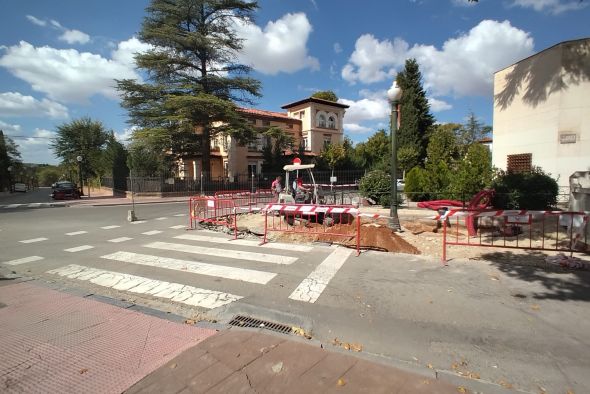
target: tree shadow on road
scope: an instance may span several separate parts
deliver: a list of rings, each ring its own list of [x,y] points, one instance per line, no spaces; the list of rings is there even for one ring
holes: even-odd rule
[[[545,290],[541,292],[532,292],[531,297],[537,299],[543,299],[565,301],[585,301],[590,302],[590,271],[566,269],[557,266],[553,267],[549,266],[545,263],[546,254],[538,251],[531,251],[525,255],[508,251],[483,254],[482,259],[489,261],[507,276],[528,282],[540,284]],[[523,265],[523,257],[529,264]],[[584,256],[581,259],[588,261],[588,257]]]

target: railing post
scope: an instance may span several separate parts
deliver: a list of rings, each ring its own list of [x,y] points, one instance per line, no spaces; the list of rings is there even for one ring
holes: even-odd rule
[[[442,262],[445,267],[447,264],[446,254],[447,250],[447,243],[446,245],[447,237],[447,225],[446,218],[444,218],[443,221],[443,244],[442,249],[443,247],[442,254]]]
[[[361,255],[360,254],[360,233],[361,221],[360,210],[357,214],[356,221],[357,219],[357,229],[356,235],[357,241],[356,246],[357,252],[357,256]]]

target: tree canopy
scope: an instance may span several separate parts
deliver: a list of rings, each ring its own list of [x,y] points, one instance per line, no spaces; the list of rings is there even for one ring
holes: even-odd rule
[[[213,137],[219,133],[230,134],[244,143],[252,137],[254,131],[237,110],[237,103],[252,104],[252,98],[260,96],[260,82],[247,76],[251,68],[237,62],[237,55],[242,46],[242,39],[238,37],[233,25],[250,23],[254,12],[258,7],[257,2],[245,0],[152,0],[148,7],[139,35],[140,40],[152,46],[148,52],[135,55],[137,66],[146,72],[148,82],[144,83],[132,80],[117,80],[122,97],[122,106],[128,110],[131,123],[140,126],[132,138],[142,140],[142,149],[148,148],[160,155],[171,155],[173,159],[201,155],[204,176],[208,177],[210,172],[210,144]]]
[[[335,102],[339,101],[337,96],[333,91],[329,90],[325,91],[319,91],[313,94],[311,97],[317,98],[329,101]]]
[[[3,131],[0,129],[0,190],[10,187],[9,181],[11,176],[7,168],[11,167],[12,173],[16,173],[17,167],[19,167],[21,163],[21,155],[18,149],[18,145],[9,137],[4,135]]]

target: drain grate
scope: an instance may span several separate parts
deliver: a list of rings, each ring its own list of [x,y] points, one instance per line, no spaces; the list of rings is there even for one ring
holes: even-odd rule
[[[272,331],[285,334],[292,334],[292,328],[287,325],[258,319],[246,316],[236,315],[229,323],[229,325],[233,326],[249,328],[261,328]]]

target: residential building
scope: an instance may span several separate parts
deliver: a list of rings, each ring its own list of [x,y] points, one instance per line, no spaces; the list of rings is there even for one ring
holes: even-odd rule
[[[590,38],[562,42],[544,50],[495,73],[494,82],[493,146],[492,154],[494,166],[511,171],[529,171],[533,166],[540,167],[557,179],[560,186],[569,186],[569,176],[576,171],[590,170]]]
[[[257,109],[240,108],[245,117],[255,128],[259,133],[253,141],[246,145],[240,144],[236,139],[229,136],[219,135],[211,140],[211,178],[227,178],[231,181],[236,175],[255,174],[260,174],[264,161],[262,152],[265,146],[271,141],[262,133],[271,127],[278,127],[293,138],[293,146],[284,153],[289,156],[296,156],[299,151],[299,146],[303,146],[304,155],[313,157],[320,154],[323,148],[329,144],[342,143],[344,139],[343,126],[343,119],[347,105],[311,97],[282,106],[288,112],[276,112]],[[186,158],[179,163],[180,177],[199,178],[201,170],[201,158],[197,157]]]

